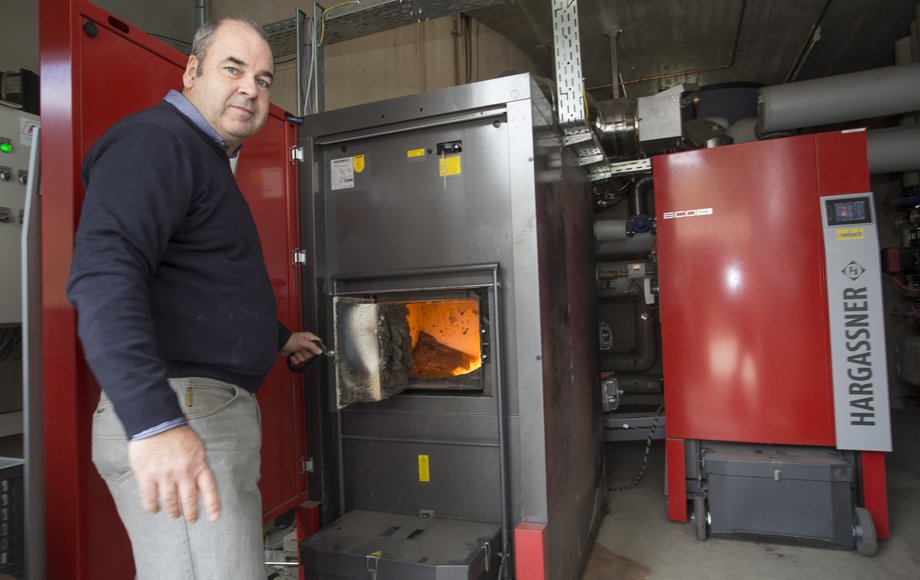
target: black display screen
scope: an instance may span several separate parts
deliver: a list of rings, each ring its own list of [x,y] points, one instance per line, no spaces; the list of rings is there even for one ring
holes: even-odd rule
[[[870,201],[868,197],[860,198],[827,201],[827,217],[829,226],[868,223],[872,223]]]

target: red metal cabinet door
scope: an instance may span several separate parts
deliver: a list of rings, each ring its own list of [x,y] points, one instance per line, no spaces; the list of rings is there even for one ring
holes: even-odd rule
[[[79,352],[74,313],[65,299],[64,291],[82,195],[79,166],[84,154],[108,126],[127,114],[155,104],[171,88],[180,88],[185,56],[91,4],[72,0],[42,0],[40,11],[42,99],[43,207],[43,312],[46,433],[46,488],[47,534],[49,578],[130,578],[132,563],[129,546],[104,485],[90,462],[90,415],[100,392]],[[236,173],[260,232],[266,263],[279,305],[279,320],[295,329],[301,317],[299,273],[292,269],[290,255],[298,240],[296,173],[287,161],[287,151],[295,139],[295,131],[278,108],[273,106],[265,129],[245,145]],[[265,517],[273,517],[306,499],[306,480],[299,467],[306,447],[302,381],[280,365],[271,372],[259,394],[263,420],[262,494]]]
[[[835,445],[821,218],[817,201],[819,185],[815,138],[810,136],[673,154],[654,158],[655,195],[659,246],[663,359],[668,436],[680,438],[786,444]]]

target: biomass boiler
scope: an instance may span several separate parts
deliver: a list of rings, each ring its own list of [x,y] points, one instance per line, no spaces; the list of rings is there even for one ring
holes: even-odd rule
[[[315,324],[334,353],[308,403],[315,470],[310,483],[329,525],[300,544],[301,561],[311,577],[323,580],[361,578],[572,578],[584,562],[604,504],[602,441],[595,342],[592,201],[585,179],[554,126],[551,106],[529,75],[518,75],[310,116],[302,132],[301,218],[306,304],[316,303]]]
[[[876,211],[870,189],[865,130],[806,135],[653,157],[657,227],[665,397],[668,518],[687,522],[689,503],[700,540],[711,534],[757,537],[856,548],[873,554],[876,540],[888,538],[888,522],[883,453],[891,448]]]

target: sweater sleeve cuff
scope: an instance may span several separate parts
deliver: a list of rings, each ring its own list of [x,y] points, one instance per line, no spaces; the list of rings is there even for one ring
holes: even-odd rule
[[[277,322],[278,330],[278,344],[277,349],[279,352],[283,349],[290,337],[292,333],[285,325],[279,321]]]

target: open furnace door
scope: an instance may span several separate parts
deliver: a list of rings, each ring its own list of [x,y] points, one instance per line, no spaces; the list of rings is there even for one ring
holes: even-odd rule
[[[131,577],[133,564],[129,544],[106,489],[92,466],[90,452],[90,418],[100,392],[79,350],[74,313],[64,294],[83,194],[80,176],[81,159],[106,128],[126,115],[157,103],[171,88],[180,89],[186,56],[91,4],[68,0],[41,0],[41,67],[44,129],[42,133],[44,190],[42,255],[45,286],[43,294],[46,407],[47,544],[56,554],[48,563],[48,578],[108,580]],[[255,218],[278,307],[278,319],[290,328],[299,329],[301,320],[300,273],[291,263],[292,250],[298,243],[296,174],[287,158],[297,133],[281,109],[273,106],[264,129],[245,144],[236,169],[237,179]],[[306,500],[307,480],[301,469],[306,447],[303,378],[288,371],[283,363],[275,366],[258,394],[263,420],[262,481],[263,513],[267,521]]]

